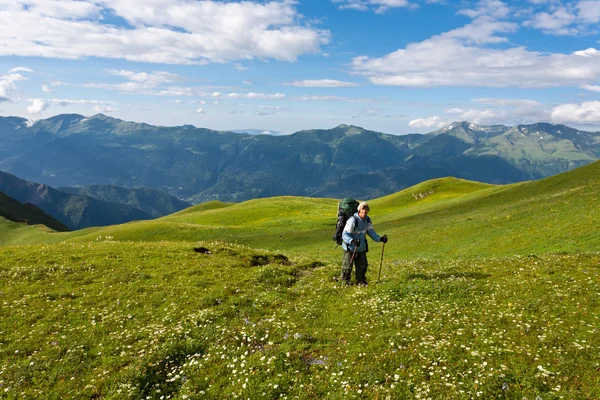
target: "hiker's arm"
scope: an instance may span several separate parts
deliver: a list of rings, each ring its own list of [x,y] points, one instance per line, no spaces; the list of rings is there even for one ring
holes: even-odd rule
[[[381,236],[377,234],[374,230],[372,223],[369,221],[367,231],[367,233],[375,242],[379,242],[381,240]]]
[[[352,244],[352,240],[355,238],[350,234],[354,231],[354,218],[349,218],[343,230],[342,235],[342,239],[347,245]]]

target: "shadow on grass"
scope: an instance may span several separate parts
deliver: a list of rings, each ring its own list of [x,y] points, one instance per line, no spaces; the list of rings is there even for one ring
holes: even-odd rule
[[[416,280],[418,279],[423,280],[433,280],[456,279],[464,278],[469,279],[484,279],[488,278],[492,276],[491,274],[476,272],[451,272],[447,273],[439,273],[427,275],[425,274],[412,274],[408,275],[407,280]]]

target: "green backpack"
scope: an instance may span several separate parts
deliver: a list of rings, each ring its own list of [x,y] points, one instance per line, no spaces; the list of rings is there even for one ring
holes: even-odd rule
[[[342,245],[342,233],[348,219],[356,213],[358,208],[359,202],[352,198],[343,198],[338,204],[338,215],[335,234],[333,235],[333,239],[338,245]]]

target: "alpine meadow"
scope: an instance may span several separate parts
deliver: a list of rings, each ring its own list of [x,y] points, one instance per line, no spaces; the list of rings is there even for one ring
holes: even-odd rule
[[[339,275],[341,250],[331,241],[338,199],[278,197],[251,200],[240,203],[206,202],[158,219],[67,232],[1,219],[0,275],[2,280],[0,326],[0,393],[3,398],[201,399],[252,398],[486,399],[588,399],[600,397],[600,283],[599,279],[600,165],[598,161],[570,171],[539,180],[505,185],[492,185],[452,178],[434,179],[369,202],[377,230],[390,236],[389,244],[370,243],[369,287],[342,286],[332,279]]]
[[[600,400],[600,0],[0,0],[0,383],[1,400]]]

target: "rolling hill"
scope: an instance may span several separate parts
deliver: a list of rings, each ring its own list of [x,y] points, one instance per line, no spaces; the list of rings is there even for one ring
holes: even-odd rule
[[[598,239],[600,184],[600,161],[552,177],[507,185],[492,185],[448,177],[426,181],[402,191],[370,201],[375,229],[391,237],[385,247],[372,243],[367,287],[341,286],[331,279],[339,273],[340,252],[330,240],[336,217],[336,198],[276,197],[233,204],[211,201],[156,220],[32,236],[41,230],[22,224],[13,239],[38,245],[0,247],[1,304],[0,315],[0,386],[6,398],[212,398],[394,398],[572,398],[591,399],[600,397],[598,382],[600,293]]]
[[[377,231],[390,237],[389,253],[396,258],[421,257],[437,258],[522,255],[533,253],[572,253],[593,251],[598,247],[597,227],[600,222],[600,212],[597,206],[600,195],[600,162],[595,162],[565,173],[539,180],[506,185],[492,185],[452,178],[442,178],[428,181],[388,196],[370,200],[371,214]],[[99,236],[109,236],[118,241],[222,241],[303,254],[318,254],[321,258],[333,262],[339,255],[330,239],[334,229],[337,200],[324,198],[276,197],[265,199],[257,199],[235,204],[212,202],[195,206],[174,214],[154,220],[85,230],[66,234],[59,240],[89,241]]]

